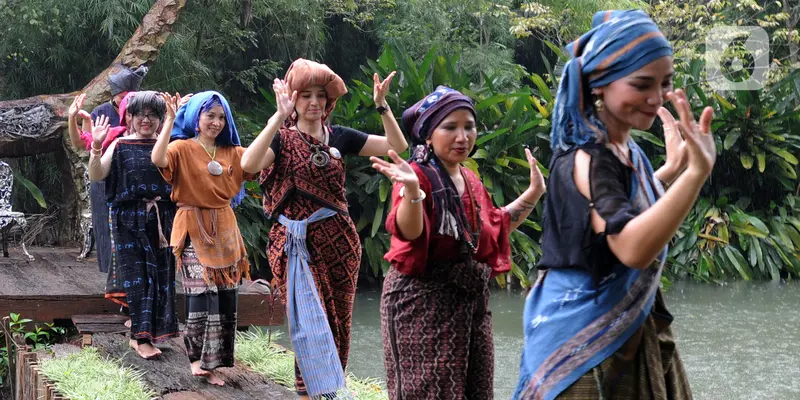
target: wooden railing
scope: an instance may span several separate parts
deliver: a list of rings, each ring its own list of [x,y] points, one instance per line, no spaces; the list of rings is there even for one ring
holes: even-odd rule
[[[8,380],[12,385],[11,390],[14,396],[12,400],[69,400],[69,398],[60,394],[56,389],[54,383],[46,378],[40,369],[40,358],[41,352],[33,351],[31,347],[24,344],[23,339],[14,337],[10,328],[10,317],[5,317],[2,321],[2,326],[9,357],[8,363],[9,375]]]

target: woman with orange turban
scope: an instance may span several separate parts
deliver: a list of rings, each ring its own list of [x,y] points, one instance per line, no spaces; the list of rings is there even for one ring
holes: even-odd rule
[[[344,82],[326,65],[298,58],[290,67],[284,80],[275,80],[273,87],[279,108],[242,157],[242,169],[249,173],[261,172],[261,182],[264,193],[264,210],[269,217],[278,220],[272,226],[269,237],[268,259],[282,300],[286,306],[293,345],[296,355],[296,387],[298,395],[315,397],[335,393],[344,388],[343,372],[346,366],[349,348],[352,311],[361,256],[361,247],[355,225],[349,215],[346,196],[344,155],[383,156],[390,150],[402,153],[408,145],[386,101],[386,95],[395,71],[382,81],[374,74],[374,101],[383,123],[385,136],[371,135],[349,128],[330,124],[329,119],[338,98],[347,93]]]

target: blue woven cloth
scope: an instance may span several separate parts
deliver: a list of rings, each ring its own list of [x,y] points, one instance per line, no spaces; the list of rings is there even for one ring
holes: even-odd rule
[[[288,256],[288,291],[287,295],[288,325],[298,365],[310,397],[322,396],[326,398],[346,388],[345,377],[328,321],[320,300],[308,263],[309,255],[306,243],[307,228],[309,224],[334,216],[336,212],[328,208],[321,208],[312,214],[308,219],[300,221],[291,220],[282,214],[278,220],[286,229],[287,237],[285,251]]]

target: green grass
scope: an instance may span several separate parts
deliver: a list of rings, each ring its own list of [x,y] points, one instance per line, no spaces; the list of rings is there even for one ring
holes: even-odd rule
[[[158,395],[146,388],[141,378],[143,374],[131,368],[121,366],[112,360],[101,357],[95,348],[87,347],[78,352],[64,357],[45,360],[41,363],[43,373],[54,382],[59,392],[73,400],[150,400]]]
[[[275,340],[280,337],[280,333],[268,333],[258,328],[251,328],[248,332],[237,332],[235,354],[237,359],[249,366],[253,370],[264,375],[271,380],[294,391],[295,376],[294,371],[294,353],[276,344]],[[388,394],[385,389],[382,381],[372,378],[360,379],[349,373],[347,379],[347,387],[354,395],[357,400],[388,400]]]

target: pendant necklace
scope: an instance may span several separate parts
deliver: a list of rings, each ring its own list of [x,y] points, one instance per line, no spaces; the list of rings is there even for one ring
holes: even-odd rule
[[[337,159],[341,158],[340,152],[334,147],[330,147],[330,155],[326,152],[322,150],[322,146],[312,144],[304,137],[305,133],[300,130],[298,126],[295,126],[302,140],[309,145],[312,153],[310,159],[311,163],[320,168],[325,167],[330,163],[331,156]],[[325,142],[327,142],[329,137],[327,131],[323,126],[323,130],[325,134]]]
[[[213,156],[207,149],[205,145],[196,138],[195,139],[203,148],[207,154],[211,159],[207,166],[208,172],[214,176],[218,176],[223,173],[223,169],[220,163],[215,160],[217,148],[216,144],[214,147]]]

